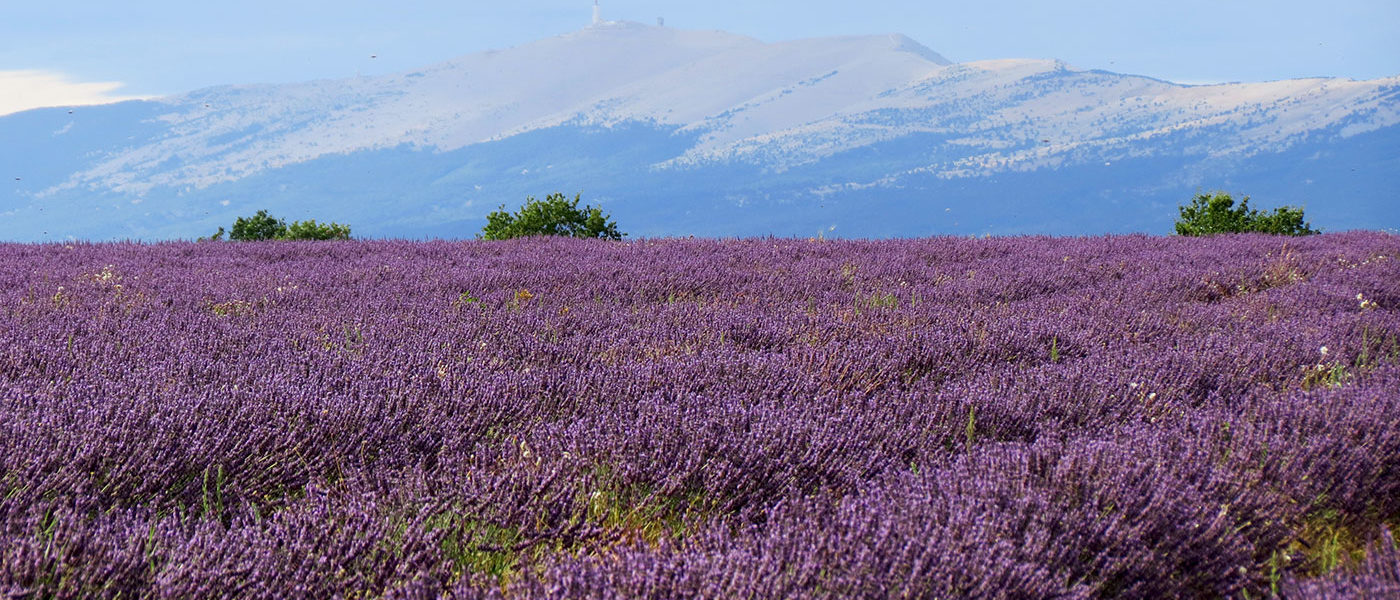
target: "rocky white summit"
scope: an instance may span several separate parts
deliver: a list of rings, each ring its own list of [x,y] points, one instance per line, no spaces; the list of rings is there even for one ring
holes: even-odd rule
[[[580,192],[607,206],[628,230],[643,234],[805,234],[831,221],[839,234],[914,235],[991,231],[1065,233],[1162,229],[1193,190],[1225,187],[1269,203],[1307,204],[1309,217],[1332,228],[1396,223],[1400,78],[1365,81],[1318,79],[1197,86],[1073,67],[1055,60],[993,60],[955,64],[903,35],[850,36],[769,43],[734,34],[604,22],[573,33],[505,50],[469,55],[407,73],[285,85],[242,85],[206,89],[180,96],[74,111],[44,109],[0,118],[0,164],[20,177],[0,210],[0,239],[196,236],[257,209],[352,222],[358,234],[471,236],[488,210],[554,191]],[[1045,218],[1055,209],[1094,213],[1074,221]]]

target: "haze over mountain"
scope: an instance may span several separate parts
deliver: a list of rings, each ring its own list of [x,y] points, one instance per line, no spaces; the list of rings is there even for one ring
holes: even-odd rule
[[[907,236],[932,234],[1166,232],[1180,204],[1198,190],[1226,189],[1266,205],[1303,205],[1313,223],[1326,229],[1400,227],[1400,76],[1364,82],[1327,78],[1192,87],[1135,75],[1081,70],[1054,60],[996,60],[954,64],[902,34],[822,38],[772,44],[733,34],[607,22],[580,31],[501,51],[469,55],[411,72],[294,84],[220,86],[169,98],[72,109],[41,109],[0,117],[0,165],[10,190],[0,189],[0,240],[30,240],[197,237],[264,207],[277,216],[349,222],[358,236],[472,237],[491,210],[559,190],[604,206],[631,235],[798,235]]]

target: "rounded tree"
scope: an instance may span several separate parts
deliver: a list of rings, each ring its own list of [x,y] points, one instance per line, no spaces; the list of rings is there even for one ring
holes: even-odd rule
[[[520,210],[513,214],[505,210],[505,206],[487,215],[487,223],[478,238],[488,240],[501,240],[519,237],[548,235],[613,240],[621,240],[626,234],[619,232],[615,223],[598,208],[590,206],[579,208],[580,194],[570,201],[561,193],[553,193],[541,201],[530,196]]]
[[[350,240],[350,226],[334,223],[318,223],[313,219],[305,221],[294,222],[289,225],[283,220],[270,216],[266,210],[259,210],[253,217],[238,217],[228,237],[234,241],[297,240]],[[222,236],[223,228],[219,232],[209,239],[216,240]]]
[[[1232,197],[1228,193],[1219,192],[1212,194],[1198,193],[1190,204],[1179,207],[1180,216],[1175,224],[1175,233],[1185,236],[1200,236],[1224,233],[1239,233],[1248,232],[1298,236],[1320,233],[1305,222],[1302,209],[1284,206],[1265,213],[1249,208],[1247,195],[1236,207]]]
[[[236,219],[229,236],[232,241],[257,241],[277,239],[286,233],[285,221],[270,216],[266,210],[259,210],[253,217],[240,217]]]

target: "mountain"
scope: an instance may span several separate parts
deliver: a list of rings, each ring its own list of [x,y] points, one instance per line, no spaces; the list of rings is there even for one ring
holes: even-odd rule
[[[92,107],[39,109],[0,118],[0,232],[0,240],[35,240],[197,237],[264,207],[277,216],[349,222],[358,237],[472,237],[491,210],[559,190],[602,206],[633,236],[687,235],[916,236],[932,234],[1166,232],[1179,205],[1200,189],[1252,195],[1259,206],[1298,205],[1323,229],[1400,227],[1400,77],[1363,81],[1324,78],[1196,86],[1075,67],[1053,60],[989,60],[955,64],[903,35],[855,36],[768,43],[738,35],[611,22],[518,47],[469,55],[408,73],[283,85],[229,85],[161,99]]]

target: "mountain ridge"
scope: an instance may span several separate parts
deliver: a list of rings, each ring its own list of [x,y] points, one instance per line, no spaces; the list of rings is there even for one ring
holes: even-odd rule
[[[556,180],[588,183],[618,195],[604,199],[623,213],[655,214],[648,231],[679,235],[642,191],[629,193],[608,178],[630,177],[668,188],[678,181],[700,181],[693,197],[677,199],[671,218],[718,198],[736,222],[770,223],[770,232],[793,232],[783,218],[850,192],[895,194],[939,180],[977,186],[1017,172],[1052,180],[1058,170],[1136,160],[1163,164],[1155,179],[1185,182],[1219,164],[1261,165],[1307,146],[1319,154],[1364,134],[1381,133],[1382,148],[1392,145],[1400,118],[1400,77],[1363,81],[1322,78],[1239,84],[1183,85],[1147,77],[1081,69],[1050,59],[1004,59],[955,63],[902,34],[839,36],[771,43],[729,33],[681,30],[624,22],[609,22],[520,46],[456,57],[427,67],[379,76],[272,85],[221,86],[110,109],[89,107],[66,117],[57,109],[0,118],[0,134],[60,153],[54,161],[83,163],[68,174],[14,186],[9,222],[40,222],[37,211],[77,213],[95,207],[165,223],[150,231],[181,235],[177,219],[207,212],[222,218],[260,199],[239,196],[240,182],[287,176],[263,202],[297,205],[278,190],[301,189],[304,197],[333,193],[334,181],[288,179],[304,165],[360,154],[411,157],[440,171],[425,179],[412,165],[381,174],[402,187],[401,208],[467,225],[485,216],[473,193],[497,194],[500,201],[518,201],[519,193]],[[541,148],[534,155],[554,159],[482,170],[470,166],[493,162],[472,151],[515,139],[555,138],[610,148],[602,155],[572,155],[567,149]],[[2,159],[20,170],[47,169],[19,145]],[[75,216],[70,232],[109,237],[100,224]],[[1034,232],[1034,224],[983,221],[988,229]],[[64,148],[63,138],[84,130],[97,136]],[[22,238],[22,230],[0,223],[0,238]],[[453,201],[448,182],[465,187]],[[1370,193],[1393,199],[1394,187]],[[1157,222],[1138,215],[1121,223]],[[358,211],[338,210],[353,223]]]

